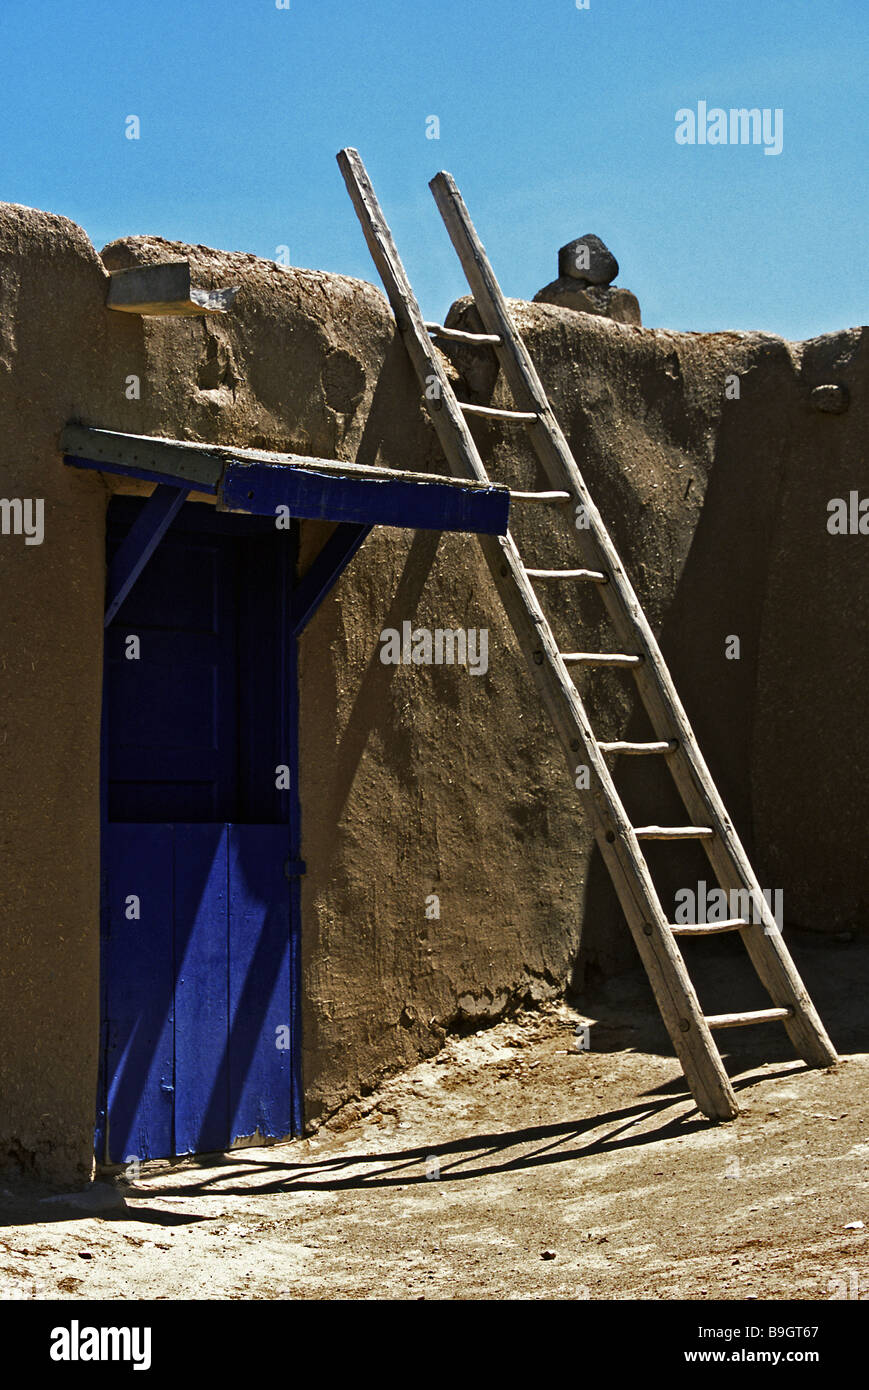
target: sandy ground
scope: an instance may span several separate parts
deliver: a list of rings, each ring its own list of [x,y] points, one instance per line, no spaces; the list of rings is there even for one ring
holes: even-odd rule
[[[795,951],[844,1061],[833,1071],[811,1072],[794,1059],[779,1025],[723,1035],[742,1050],[726,1056],[743,1111],[732,1124],[710,1125],[693,1106],[641,977],[624,976],[577,1009],[562,1003],[448,1044],[443,1052],[339,1113],[310,1139],[181,1163],[148,1165],[133,1184],[118,1186],[105,1176],[91,1192],[60,1199],[19,1185],[0,1190],[0,1298],[319,1299],[821,1299],[869,1297],[869,1246],[863,1222],[869,1223],[869,1124],[865,1099],[869,1067],[866,1007],[869,942]],[[705,961],[707,990],[733,975],[729,956]],[[590,1051],[578,1046],[577,1026],[588,1020]]]

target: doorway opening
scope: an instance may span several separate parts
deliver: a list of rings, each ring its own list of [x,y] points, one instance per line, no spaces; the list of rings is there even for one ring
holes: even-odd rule
[[[289,622],[298,547],[298,523],[279,531],[273,519],[215,512],[208,504],[184,503],[105,632],[102,746],[101,1056],[95,1149],[99,1162],[118,1163],[227,1149],[240,1140],[290,1137],[301,1132],[300,943],[297,644]],[[112,558],[145,504],[139,498],[115,497],[107,517],[107,560]]]

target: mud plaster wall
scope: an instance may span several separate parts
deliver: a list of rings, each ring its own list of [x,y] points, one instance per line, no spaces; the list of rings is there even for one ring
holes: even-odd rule
[[[763,334],[686,334],[622,326],[565,310],[517,303],[512,306],[571,444],[656,630],[704,752],[765,888],[782,890],[785,922],[824,933],[865,927],[869,913],[869,861],[861,848],[868,807],[869,730],[864,717],[869,604],[865,535],[830,535],[828,503],[855,490],[869,496],[869,329],[855,328],[797,344]],[[580,683],[604,737],[649,736],[650,728],[632,704],[630,684],[615,674],[595,673]],[[582,957],[611,971],[623,960],[624,932],[599,907],[597,864],[586,879]],[[586,651],[610,637],[593,596],[563,587],[550,608],[562,644],[581,630]],[[636,820],[659,820],[663,802],[650,760],[636,760],[621,769],[619,781]],[[462,351],[453,353],[471,399],[503,406],[509,399],[493,365]],[[653,860],[662,892],[710,878],[705,858],[680,849]],[[478,433],[496,452],[495,476],[527,484],[536,478],[534,458],[485,426]],[[812,389],[828,383],[844,387],[850,404],[844,414],[821,413],[811,399]],[[475,308],[466,299],[454,305],[448,323],[479,328]],[[528,535],[514,509],[513,528],[524,554],[535,555],[540,528]],[[565,565],[575,556],[568,525],[555,548]],[[726,643],[733,634],[741,640],[740,660],[727,660]],[[729,400],[725,384],[736,377],[739,395]],[[680,817],[679,801],[672,799],[668,813]]]
[[[90,1172],[99,1018],[99,745],[105,509],[111,481],[63,468],[57,435],[68,420],[124,430],[445,471],[382,295],[368,284],[225,253],[138,238],[112,244],[99,258],[84,233],[62,217],[0,205],[0,459],[3,496],[46,499],[44,545],[0,536],[2,1016],[0,1043],[0,1161],[64,1181]],[[630,944],[592,856],[590,834],[470,538],[376,530],[311,624],[300,649],[303,845],[304,1062],[307,1114],[312,1121],[396,1068],[438,1048],[445,1029],[494,1017],[510,1004],[559,992],[577,966],[582,921],[584,959],[607,971],[630,961]],[[837,634],[860,620],[859,537],[827,543],[800,480],[811,469],[816,501],[856,472],[866,351],[858,333],[799,348],[761,337],[672,335],[629,329],[553,308],[520,309],[532,349],[656,625],[741,828],[755,833],[764,868],[793,884],[800,921],[824,883],[824,928],[858,917],[864,896],[858,863],[836,879],[833,840],[807,836],[803,826],[806,768],[793,772],[788,741],[801,722],[788,669],[800,668],[814,713],[847,730],[852,752],[827,800],[858,822],[860,802],[856,680],[833,679],[812,660],[788,597],[800,577],[802,609],[826,630],[825,656],[837,652]],[[198,285],[242,285],[230,315],[217,321],[140,319],[105,310],[106,269],[189,254]],[[407,620],[431,627],[489,627],[489,673],[478,678],[450,667],[384,667],[379,660],[379,631]],[[834,371],[853,388],[849,415],[816,418],[805,403],[805,373]],[[525,552],[569,555],[570,534],[540,516],[519,534]],[[830,577],[846,573],[841,611],[795,566],[794,547]],[[603,684],[597,701],[604,723],[632,715],[615,683]],[[722,410],[721,375],[743,373],[743,414]],[[470,365],[455,357],[470,396],[489,397],[485,362]],[[747,633],[737,670],[722,663],[721,631]],[[529,471],[520,448],[497,448],[504,477]],[[303,526],[303,567],[329,528]],[[425,917],[430,893],[440,896],[440,919]],[[129,376],[140,377],[141,399],[126,398]],[[739,499],[752,503],[750,536]]]

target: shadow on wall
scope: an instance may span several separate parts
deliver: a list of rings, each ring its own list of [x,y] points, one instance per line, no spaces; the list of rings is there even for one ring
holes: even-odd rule
[[[658,636],[676,686],[724,803],[764,885],[764,846],[755,842],[751,800],[754,726],[764,604],[779,501],[798,399],[794,368],[785,344],[763,344],[762,359],[741,377],[739,401],[725,401],[702,509],[680,576]],[[596,847],[590,864],[582,911],[583,931],[580,953],[573,972],[572,989],[580,990],[589,970],[606,976],[635,965],[638,958],[608,875]],[[615,765],[616,782],[634,823],[679,823],[685,811],[671,780],[654,758],[621,758]],[[686,843],[656,846],[649,856],[653,877],[667,912],[673,910],[676,891],[716,879],[701,847]],[[624,737],[641,740],[655,736],[638,700]],[[740,640],[736,660],[727,655],[731,638]]]
[[[372,732],[378,721],[377,712],[389,706],[388,692],[398,667],[381,662],[381,648],[372,632],[371,655],[356,691],[351,713],[341,734],[335,757],[336,776],[329,781],[330,796],[320,813],[326,824],[337,828]],[[380,621],[380,628],[400,628],[403,621],[413,619],[432,571],[440,539],[440,532],[418,531],[414,535],[397,586],[392,594],[388,610]],[[397,774],[409,770],[409,760],[395,744],[403,732],[395,726],[391,732],[390,761]],[[332,625],[338,627],[339,613],[336,605],[331,614]]]

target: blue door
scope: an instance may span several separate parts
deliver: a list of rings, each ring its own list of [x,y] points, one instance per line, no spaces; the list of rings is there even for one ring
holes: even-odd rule
[[[103,715],[102,1053],[96,1139],[97,1159],[115,1163],[224,1149],[243,1136],[279,1137],[300,1131],[298,990],[299,894],[295,645],[287,623],[297,535],[266,520],[221,514],[205,504],[185,504],[106,631]],[[111,558],[138,514],[140,499],[114,498],[107,521],[107,558]]]

